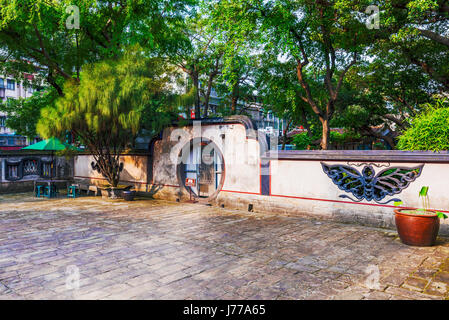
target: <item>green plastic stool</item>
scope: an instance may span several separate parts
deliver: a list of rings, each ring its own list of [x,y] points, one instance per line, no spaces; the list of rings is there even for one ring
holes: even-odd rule
[[[71,186],[69,186],[67,190],[67,197],[74,198],[76,198],[77,190],[77,189],[79,190],[77,186],[73,185]]]
[[[38,198],[42,196],[43,196],[44,192],[44,190],[42,190],[43,185],[39,185],[37,186],[36,187],[36,197],[38,197]]]
[[[52,194],[52,190],[51,186],[45,186],[43,194],[44,197],[51,198]]]

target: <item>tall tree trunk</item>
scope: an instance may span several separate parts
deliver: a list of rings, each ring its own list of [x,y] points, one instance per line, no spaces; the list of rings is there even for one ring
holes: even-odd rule
[[[322,150],[328,150],[329,146],[330,129],[329,124],[329,120],[326,118],[320,118],[320,119],[322,126],[322,137],[320,145]]]
[[[300,106],[300,114],[302,122],[303,128],[305,128],[307,130],[307,134],[311,139],[313,136],[313,135],[311,131],[311,128],[307,120],[307,116],[306,111],[304,106]]]
[[[59,96],[64,96],[63,90],[56,82],[55,78],[53,76],[52,70],[50,70],[48,75],[47,78],[46,77],[48,83],[55,88],[58,93]]]
[[[236,113],[236,109],[238,98],[235,96],[233,96],[231,100],[231,113],[234,114]]]
[[[237,82],[233,87],[231,97],[231,113],[234,114],[236,113],[237,104],[239,95],[239,87],[238,80]]]
[[[287,134],[292,121],[290,118],[287,123],[286,127],[283,133],[283,137],[282,150],[286,150],[285,149],[287,138]]]
[[[201,118],[201,112],[200,99],[199,80],[198,72],[194,71],[191,76],[192,77],[192,81],[195,88],[195,117],[196,119]]]
[[[204,117],[206,118],[208,116],[209,106],[210,97],[215,77],[219,74],[219,63],[220,59],[218,58],[216,61],[215,67],[211,72],[209,75],[207,85],[207,89],[204,97],[205,99],[205,108]]]
[[[209,81],[208,86],[204,99],[205,97],[204,110],[204,118],[206,118],[208,117],[209,105],[210,98],[212,87],[212,83],[210,82]]]

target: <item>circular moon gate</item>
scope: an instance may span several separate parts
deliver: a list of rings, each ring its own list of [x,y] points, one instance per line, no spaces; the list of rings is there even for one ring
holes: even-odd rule
[[[189,141],[181,150],[180,156],[181,162],[177,168],[179,182],[187,191],[192,193],[196,198],[205,199],[211,199],[216,197],[221,190],[224,182],[224,175],[225,167],[222,153],[214,142],[206,138],[196,138]],[[191,187],[185,185],[186,178],[195,179],[195,184]]]

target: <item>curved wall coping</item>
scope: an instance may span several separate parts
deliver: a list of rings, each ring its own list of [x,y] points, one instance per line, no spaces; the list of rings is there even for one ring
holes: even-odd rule
[[[372,150],[320,150],[316,151],[304,150],[292,151],[271,151],[264,154],[262,159],[269,160],[280,160],[303,161],[352,161],[375,162],[403,162],[436,163],[449,163],[449,151],[442,152],[422,151]]]

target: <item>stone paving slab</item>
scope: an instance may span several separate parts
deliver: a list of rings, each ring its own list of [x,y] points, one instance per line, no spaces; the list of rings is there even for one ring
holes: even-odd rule
[[[196,204],[184,204],[144,199],[131,202],[107,200],[94,197],[85,197],[74,199],[37,199],[28,194],[0,195],[0,299],[370,299],[374,300],[397,299],[449,299],[449,240],[440,237],[436,246],[429,248],[409,247],[400,242],[395,232],[308,218],[236,211]]]

